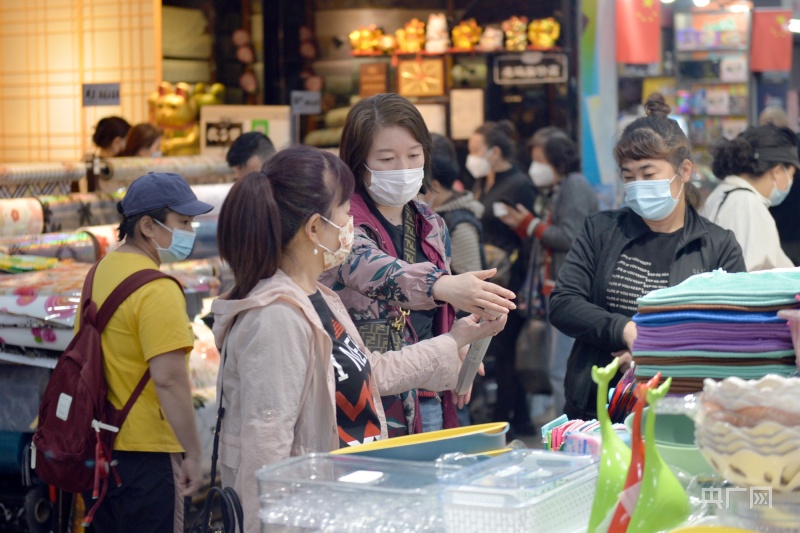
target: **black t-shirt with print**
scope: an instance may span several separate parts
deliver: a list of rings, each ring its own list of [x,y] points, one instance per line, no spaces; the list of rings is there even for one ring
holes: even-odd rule
[[[676,232],[667,234],[650,232],[632,243],[623,251],[618,260],[606,292],[606,307],[609,311],[629,316],[636,314],[638,308],[636,299],[654,290],[667,287],[669,282],[669,275],[678,242],[683,232],[682,228]]]
[[[336,383],[336,413],[340,447],[352,446],[372,442],[381,438],[380,423],[372,393],[371,368],[367,357],[345,330],[341,323],[335,319],[321,294],[317,292],[309,297],[326,331],[333,341],[333,351],[331,357]]]
[[[437,309],[435,308],[430,310],[419,310],[411,311],[410,316],[411,325],[416,333],[419,341],[423,340],[433,338],[433,322]],[[396,250],[399,255],[399,259],[406,260],[404,256],[404,226],[395,226],[385,218],[375,206],[370,206],[371,213],[375,216],[387,232]],[[416,263],[428,261],[421,244],[422,240],[417,236],[415,237],[416,249]]]

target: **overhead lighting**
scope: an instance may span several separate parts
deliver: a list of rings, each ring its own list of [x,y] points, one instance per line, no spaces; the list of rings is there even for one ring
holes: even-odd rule
[[[710,4],[710,0],[693,0],[694,5],[697,7],[705,7],[709,5]]]
[[[670,4],[675,2],[675,0],[661,0],[662,3],[666,4]]]
[[[800,33],[800,19],[791,19],[789,22],[788,28],[790,32],[796,33]]]
[[[743,3],[738,3],[740,4],[734,4],[729,6],[729,10],[732,12],[739,13],[745,13],[749,11],[750,9],[748,5]]]

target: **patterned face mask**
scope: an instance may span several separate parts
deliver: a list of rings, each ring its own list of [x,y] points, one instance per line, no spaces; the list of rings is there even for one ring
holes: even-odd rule
[[[316,244],[323,249],[323,269],[328,270],[338,266],[345,262],[350,255],[354,240],[354,226],[353,217],[350,216],[347,224],[341,227],[320,214],[320,216],[323,220],[339,230],[339,238],[340,246],[335,252],[320,243]]]

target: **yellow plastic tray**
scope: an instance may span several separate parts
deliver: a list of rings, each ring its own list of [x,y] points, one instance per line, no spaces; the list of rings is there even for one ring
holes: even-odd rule
[[[420,461],[434,461],[442,454],[459,452],[467,454],[501,454],[506,447],[505,436],[509,428],[508,422],[496,422],[399,437],[375,442],[363,445],[344,448],[330,452],[334,454],[359,454],[388,459]]]

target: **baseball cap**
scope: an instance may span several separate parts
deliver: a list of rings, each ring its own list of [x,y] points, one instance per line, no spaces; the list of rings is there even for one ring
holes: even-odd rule
[[[124,217],[130,217],[138,214],[163,208],[167,208],[179,214],[187,216],[196,216],[207,213],[213,209],[212,205],[199,201],[187,182],[180,174],[151,172],[138,178],[131,183],[123,199],[120,203],[120,210]]]

